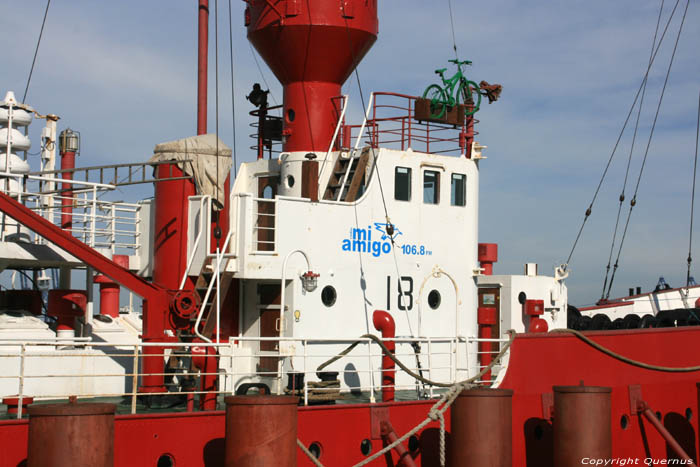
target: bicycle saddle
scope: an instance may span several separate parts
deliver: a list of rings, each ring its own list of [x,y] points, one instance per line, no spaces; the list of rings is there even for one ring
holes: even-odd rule
[[[445,68],[441,68],[443,69],[439,69],[435,70],[435,73],[438,74],[443,74],[447,69]]]

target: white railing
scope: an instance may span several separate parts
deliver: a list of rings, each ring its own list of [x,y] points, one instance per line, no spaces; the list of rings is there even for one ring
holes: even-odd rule
[[[62,227],[64,216],[71,226],[65,229],[91,247],[109,250],[113,253],[136,254],[141,244],[139,232],[139,204],[109,201],[101,199],[104,194],[114,189],[114,185],[47,177],[0,173],[5,180],[0,182],[1,190],[54,224]],[[49,243],[44,239],[25,229],[3,212],[0,216],[0,241],[5,241],[9,238],[27,236],[32,243],[41,244]],[[70,197],[62,195],[58,184],[69,184],[73,193]],[[71,208],[69,213],[63,213],[64,203]]]
[[[118,398],[124,401],[121,411],[136,413],[139,396],[156,394],[139,392],[139,380],[148,374],[140,372],[140,361],[145,347],[167,348],[163,354],[154,354],[168,360],[172,355],[189,357],[193,347],[214,347],[218,355],[204,358],[219,358],[218,371],[207,373],[184,367],[165,370],[166,384],[173,390],[159,395],[184,395],[211,394],[213,391],[184,390],[175,383],[185,378],[201,378],[207,375],[218,376],[217,394],[230,394],[243,383],[265,383],[273,392],[299,395],[307,406],[317,398],[333,393],[332,398],[350,402],[375,401],[382,388],[381,369],[382,349],[369,339],[279,338],[239,337],[226,343],[160,343],[114,344],[73,339],[67,347],[65,340],[0,341],[0,397],[31,398],[35,401],[62,399],[74,394],[82,398]],[[395,338],[396,357],[412,371],[430,380],[451,383],[465,379],[479,371],[458,368],[461,352],[467,361],[476,359],[465,344],[480,341],[473,338],[447,337],[443,338]],[[442,389],[416,382],[397,366],[395,390],[403,398],[436,397]],[[337,372],[343,384],[328,388],[316,383],[318,367],[358,340],[358,345],[346,356],[324,368],[322,372]],[[291,374],[304,374],[304,385],[291,391],[283,379]],[[283,359],[285,365],[274,365],[274,370],[264,371],[255,368],[264,358]],[[266,341],[278,341],[280,351],[272,353],[256,350]],[[412,345],[416,340],[422,347],[419,367]],[[506,339],[490,339],[495,342],[506,342]]]

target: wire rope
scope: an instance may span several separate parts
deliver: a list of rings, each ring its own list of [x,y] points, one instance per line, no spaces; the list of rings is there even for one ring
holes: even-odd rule
[[[28,77],[22,101],[24,103],[26,100],[30,83],[35,65],[38,53],[39,48],[43,34],[44,28],[46,21],[51,0],[48,0],[47,3],[42,23],[39,36],[36,47],[32,63]]]

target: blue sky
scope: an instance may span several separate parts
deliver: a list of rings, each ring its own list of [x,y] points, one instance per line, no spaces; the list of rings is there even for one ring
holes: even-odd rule
[[[475,62],[469,73],[473,80],[503,83],[502,100],[481,110],[478,141],[488,146],[481,169],[480,241],[500,244],[496,273],[521,273],[524,262],[538,262],[543,274],[564,261],[645,70],[660,4],[660,0],[572,0],[565,2],[498,0],[478,3],[452,0],[459,56]],[[61,115],[60,128],[73,127],[83,134],[81,165],[147,160],[155,144],[196,133],[196,0],[95,2],[53,0],[27,101],[40,112]],[[697,47],[700,42],[700,4],[691,2],[634,212],[612,295],[625,294],[628,287],[652,288],[661,274],[674,286],[684,283],[688,242],[691,179],[700,70]],[[391,91],[418,95],[434,78],[433,69],[446,66],[453,53],[447,0],[380,0],[380,38],[358,69],[364,91]],[[625,137],[570,266],[569,290],[572,303],[593,303],[600,295],[629,143]],[[0,3],[0,29],[12,40],[3,52],[0,93],[10,89],[22,96],[46,2],[35,0]],[[245,36],[242,1],[232,0],[238,161],[253,160],[246,95],[254,82],[262,80]],[[636,177],[685,0],[681,1],[652,72],[630,174]],[[231,90],[228,56],[228,2],[219,0],[220,135],[227,144],[232,145]],[[214,131],[213,28],[214,0],[210,0],[212,13],[209,131]],[[281,88],[260,59],[263,72],[277,101],[281,101]],[[344,88],[356,105],[350,114],[360,113],[357,85],[352,78]],[[40,124],[32,126],[33,152],[38,148]],[[665,19],[676,1],[666,0]],[[700,246],[697,241],[695,256],[700,262]]]

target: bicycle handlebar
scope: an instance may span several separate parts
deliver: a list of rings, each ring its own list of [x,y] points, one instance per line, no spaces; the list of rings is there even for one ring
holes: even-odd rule
[[[469,60],[461,61],[460,63],[460,61],[456,59],[451,59],[453,60],[448,60],[448,62],[453,63],[457,65],[463,65],[461,64],[467,65],[471,65],[472,63],[473,62]]]

